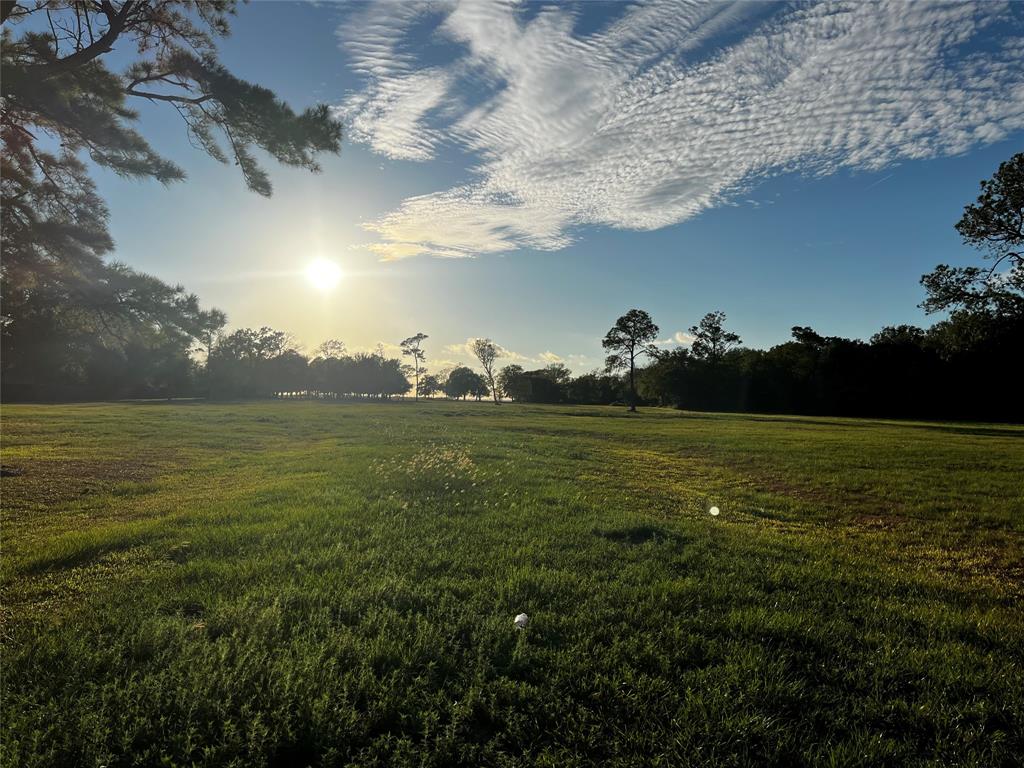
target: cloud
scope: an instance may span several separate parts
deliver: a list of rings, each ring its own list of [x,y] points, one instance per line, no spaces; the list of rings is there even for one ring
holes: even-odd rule
[[[550,351],[546,351],[538,354],[538,359],[545,364],[564,363],[566,359]]]
[[[395,3],[387,2],[359,6],[358,11],[339,28],[337,33],[340,45],[347,55],[351,68],[367,80],[367,86],[335,108],[335,115],[344,122],[351,140],[368,145],[377,153],[396,159],[425,160],[431,158],[442,139],[442,133],[429,125],[426,119],[440,106],[451,86],[451,75],[445,69],[420,66],[415,51],[409,49],[407,34],[410,27],[446,7],[445,3]]]
[[[478,337],[468,337],[464,343],[458,343],[445,345],[442,350],[446,354],[460,356],[476,361],[476,357],[472,350],[472,346]],[[506,364],[510,362],[533,362],[532,358],[505,348],[500,345],[496,345],[499,351],[499,359],[503,360]]]
[[[652,343],[656,346],[663,346],[667,347],[676,345],[687,346],[691,344],[695,340],[695,336],[685,331],[679,330],[674,333],[671,337],[663,339],[657,339]]]
[[[682,222],[712,207],[742,200],[759,181],[782,172],[826,175],[843,168],[877,170],[902,160],[957,154],[1024,129],[1024,72],[1018,57],[1024,45],[1024,4],[838,3],[799,5],[748,3],[708,4],[679,0],[617,6],[616,17],[588,35],[576,31],[588,7],[466,2],[370,5],[345,23],[338,34],[353,66],[365,79],[365,87],[338,107],[353,139],[388,157],[422,161],[434,158],[445,141],[474,158],[465,183],[406,200],[400,207],[366,226],[379,239],[369,247],[385,260],[421,255],[464,257],[530,248],[553,251],[571,243],[582,225],[647,231]]]

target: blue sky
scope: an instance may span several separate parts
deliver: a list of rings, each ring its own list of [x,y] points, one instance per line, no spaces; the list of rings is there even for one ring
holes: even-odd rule
[[[142,125],[155,147],[186,168],[190,181],[167,188],[99,175],[101,191],[111,203],[118,259],[188,288],[227,312],[232,327],[268,325],[292,332],[309,349],[327,338],[342,338],[353,350],[392,345],[420,330],[430,335],[427,358],[437,367],[462,361],[467,338],[489,335],[525,366],[561,359],[578,372],[601,363],[600,338],[618,315],[634,306],[651,312],[668,347],[707,311],[721,309],[749,346],[784,342],[792,325],[809,325],[822,333],[865,338],[887,323],[931,323],[916,306],[923,297],[917,279],[937,263],[970,263],[978,254],[962,245],[952,226],[985,177],[1024,144],[1024,5],[820,4],[589,3],[578,5],[427,3],[297,4],[258,2],[241,7],[221,57],[238,76],[269,86],[298,109],[319,101],[335,106],[346,127],[345,149],[316,176],[270,165],[276,193],[267,201],[246,191],[239,175],[190,148],[175,114],[159,105],[141,105]],[[347,275],[333,292],[317,292],[302,275],[314,258],[334,259]]]

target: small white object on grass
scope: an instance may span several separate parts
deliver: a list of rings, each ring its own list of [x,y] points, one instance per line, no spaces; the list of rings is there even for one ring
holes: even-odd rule
[[[520,613],[515,617],[514,622],[515,627],[520,630],[525,629],[529,621],[528,615],[524,613]]]
[[[713,516],[717,516],[721,513],[720,512],[719,508],[716,506],[712,506],[709,510],[709,514]]]

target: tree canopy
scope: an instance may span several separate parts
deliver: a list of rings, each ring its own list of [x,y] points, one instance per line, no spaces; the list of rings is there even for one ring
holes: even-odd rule
[[[959,310],[1003,317],[1024,317],[1024,153],[1017,153],[999,166],[992,178],[980,182],[981,192],[975,203],[965,206],[963,216],[955,226],[965,243],[980,249],[991,263],[987,268],[940,265],[932,272],[922,277],[921,281],[928,294],[922,305],[926,311]]]
[[[689,333],[694,336],[691,348],[694,357],[707,360],[712,363],[718,362],[730,348],[740,343],[742,339],[735,333],[726,331],[724,327],[726,316],[724,312],[716,311],[705,314],[698,324],[689,328]]]

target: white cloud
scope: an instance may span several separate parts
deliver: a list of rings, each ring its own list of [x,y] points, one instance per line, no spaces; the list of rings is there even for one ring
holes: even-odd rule
[[[465,342],[445,345],[442,350],[446,354],[458,356],[474,361],[476,357],[472,350],[472,346],[478,337],[468,337]],[[499,358],[506,364],[513,362],[532,362],[533,360],[529,357],[513,351],[496,344],[499,351]]]
[[[652,343],[656,346],[664,346],[666,347],[679,345],[688,346],[694,341],[695,337],[691,334],[684,331],[680,330],[675,332],[672,336],[664,339],[657,339]]]
[[[799,6],[753,3],[708,4],[681,0],[625,6],[615,21],[583,37],[575,33],[579,8],[543,6],[528,19],[517,4],[465,2],[418,5],[387,3],[369,6],[339,33],[355,67],[368,83],[340,107],[352,137],[391,157],[418,160],[434,157],[443,139],[479,158],[463,184],[411,199],[367,227],[379,238],[370,248],[385,260],[420,255],[463,257],[529,248],[554,250],[568,245],[581,224],[647,231],[681,222],[708,208],[738,200],[761,179],[786,171],[825,175],[842,168],[876,170],[902,160],[956,154],[1024,129],[1024,4],[836,3]],[[446,55],[423,56],[424,45],[445,42]]]
[[[415,51],[409,50],[406,34],[410,27],[446,7],[443,3],[387,3],[363,5],[337,32],[339,41],[353,69],[367,79],[367,87],[335,108],[335,115],[344,121],[350,139],[367,145],[380,154],[397,159],[424,160],[431,158],[443,135],[427,123],[428,116],[440,106],[451,86],[451,77],[447,70],[420,66]]]
[[[545,364],[562,363],[566,362],[564,358],[550,351],[546,351],[538,354],[538,359]]]

